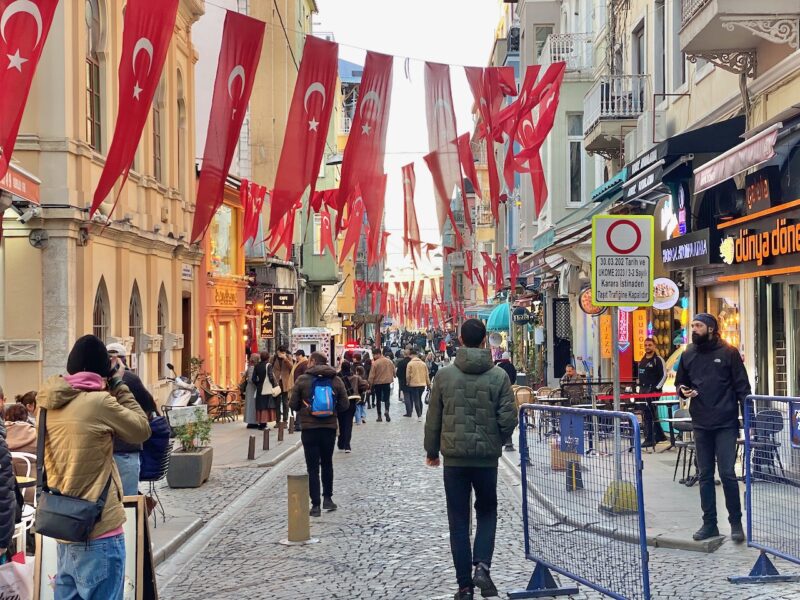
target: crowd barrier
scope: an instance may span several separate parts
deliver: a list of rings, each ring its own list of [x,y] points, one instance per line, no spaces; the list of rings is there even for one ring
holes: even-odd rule
[[[779,581],[800,581],[800,575],[780,575],[768,554],[800,565],[800,529],[797,524],[800,511],[800,398],[750,395],[745,402],[744,418],[745,438],[745,495],[748,545],[759,550],[760,554],[748,576],[728,577],[732,583],[763,583]]]
[[[526,557],[537,564],[526,589],[510,593],[508,598],[529,598],[577,593],[577,587],[558,587],[551,572],[556,572],[613,598],[624,600],[649,600],[650,594],[642,480],[641,440],[638,422],[634,414],[614,411],[526,404],[520,407],[520,449],[522,477],[524,537]],[[598,452],[588,452],[594,439]]]

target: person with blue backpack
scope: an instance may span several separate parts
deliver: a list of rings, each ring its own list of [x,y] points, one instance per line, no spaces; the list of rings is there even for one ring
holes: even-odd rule
[[[337,506],[332,500],[334,475],[333,466],[333,458],[338,423],[336,414],[346,412],[349,407],[348,393],[343,382],[324,354],[315,351],[309,358],[309,367],[304,374],[296,380],[289,403],[290,408],[298,414],[301,422],[301,436],[309,479],[309,492],[311,503],[310,517],[320,517],[322,509],[329,511],[337,510]],[[322,484],[320,487],[320,470]]]

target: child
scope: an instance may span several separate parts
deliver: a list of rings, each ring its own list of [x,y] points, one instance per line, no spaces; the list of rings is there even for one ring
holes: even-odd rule
[[[366,424],[366,398],[369,391],[360,394],[361,400],[357,402],[355,416],[355,425]],[[362,380],[366,381],[366,373],[363,366],[360,365],[356,367],[355,372]]]

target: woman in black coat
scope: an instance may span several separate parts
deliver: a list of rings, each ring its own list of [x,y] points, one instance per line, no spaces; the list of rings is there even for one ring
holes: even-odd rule
[[[19,520],[19,513],[22,503],[22,499],[18,489],[12,464],[12,458],[5,441],[6,431],[0,421],[0,553],[4,553],[11,543],[15,529],[15,525]]]
[[[276,406],[276,401],[271,392],[276,383],[272,370],[272,366],[269,361],[270,356],[268,352],[261,352],[261,361],[254,368],[251,381],[256,387],[256,421],[258,422],[260,431],[266,429],[268,423],[277,419]]]

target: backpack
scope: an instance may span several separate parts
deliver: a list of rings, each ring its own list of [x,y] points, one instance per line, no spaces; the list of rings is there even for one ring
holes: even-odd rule
[[[150,421],[152,435],[143,445],[140,455],[140,472],[139,477],[140,481],[157,481],[163,478],[169,465],[169,460],[171,452],[170,433],[171,433],[167,418],[162,415]]]
[[[325,418],[334,416],[335,412],[335,401],[332,378],[317,376],[312,383],[311,396],[311,401],[309,405],[309,411],[312,416],[319,418]]]

